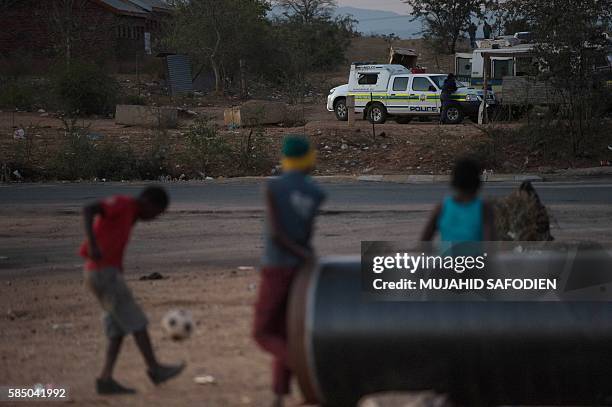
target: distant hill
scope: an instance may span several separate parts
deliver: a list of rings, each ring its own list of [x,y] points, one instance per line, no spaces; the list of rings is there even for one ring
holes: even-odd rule
[[[388,11],[364,9],[347,6],[341,6],[336,9],[335,15],[350,15],[359,21],[356,30],[366,35],[371,34],[389,34],[393,33],[401,38],[411,38],[420,37],[419,33],[422,28],[420,21],[412,21],[411,16]]]
[[[393,33],[399,37],[405,39],[420,37],[421,25],[420,21],[411,21],[411,16],[388,11],[365,9],[347,6],[340,6],[335,11],[333,16],[350,15],[360,22],[356,26],[357,31],[365,35],[374,34],[389,34]],[[279,16],[283,13],[279,7],[273,6],[268,15],[271,17]]]

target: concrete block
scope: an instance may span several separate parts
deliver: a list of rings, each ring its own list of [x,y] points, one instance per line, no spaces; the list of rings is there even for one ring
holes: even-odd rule
[[[249,101],[238,107],[227,108],[224,112],[224,123],[228,126],[238,126],[245,127],[269,124],[276,124],[284,122],[287,118],[288,112],[287,105],[280,102],[258,101]]]
[[[160,126],[170,128],[176,128],[178,124],[178,112],[176,108],[166,107],[159,107],[132,105],[116,105],[115,121],[117,124],[148,127],[155,127]]]

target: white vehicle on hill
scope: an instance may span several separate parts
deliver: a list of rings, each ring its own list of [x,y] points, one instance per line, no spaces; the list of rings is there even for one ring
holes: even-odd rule
[[[327,110],[335,113],[337,119],[343,121],[348,119],[347,96],[354,96],[355,100],[354,112],[377,124],[384,123],[390,116],[400,123],[407,122],[416,117],[441,116],[441,103],[440,96],[443,83],[446,78],[447,74],[413,73],[402,65],[378,64],[360,64],[356,63],[351,66],[348,84],[339,86],[330,90],[327,101]],[[461,123],[466,115],[476,122],[483,97],[484,91],[468,87],[458,82],[458,90],[451,97],[452,101],[444,113],[443,122],[451,124]],[[490,107],[495,104],[495,97],[492,91],[488,91],[486,105]]]

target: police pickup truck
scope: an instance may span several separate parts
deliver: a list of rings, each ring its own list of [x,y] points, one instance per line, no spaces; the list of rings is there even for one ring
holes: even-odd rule
[[[360,64],[356,63],[351,65],[349,84],[339,86],[330,90],[327,101],[327,110],[335,113],[337,119],[343,121],[348,119],[347,96],[354,96],[354,112],[363,115],[363,118],[377,124],[383,123],[391,116],[399,123],[405,123],[416,117],[430,117],[443,115],[441,122],[452,124],[461,123],[466,116],[477,122],[484,95],[483,90],[474,89],[457,82],[458,89],[451,97],[451,101],[443,113],[440,97],[442,87],[447,74],[413,73],[403,65],[377,64]],[[486,108],[490,109],[495,103],[495,97],[492,91],[487,91]]]

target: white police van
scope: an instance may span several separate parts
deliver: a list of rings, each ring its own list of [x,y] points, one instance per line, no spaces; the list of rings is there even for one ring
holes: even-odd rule
[[[348,120],[347,96],[354,96],[355,101],[354,112],[375,123],[382,124],[391,116],[399,123],[409,122],[413,118],[438,116],[442,113],[440,95],[446,74],[414,73],[402,65],[380,64],[367,64],[353,63],[351,67],[348,84],[339,86],[330,90],[327,101],[327,110],[335,113],[337,119],[343,121]],[[484,95],[483,90],[478,90],[457,82],[458,90],[452,95],[449,106],[443,113],[442,122],[452,124],[461,123],[466,115],[476,122]],[[488,90],[486,107],[490,109],[495,103],[494,93]]]

